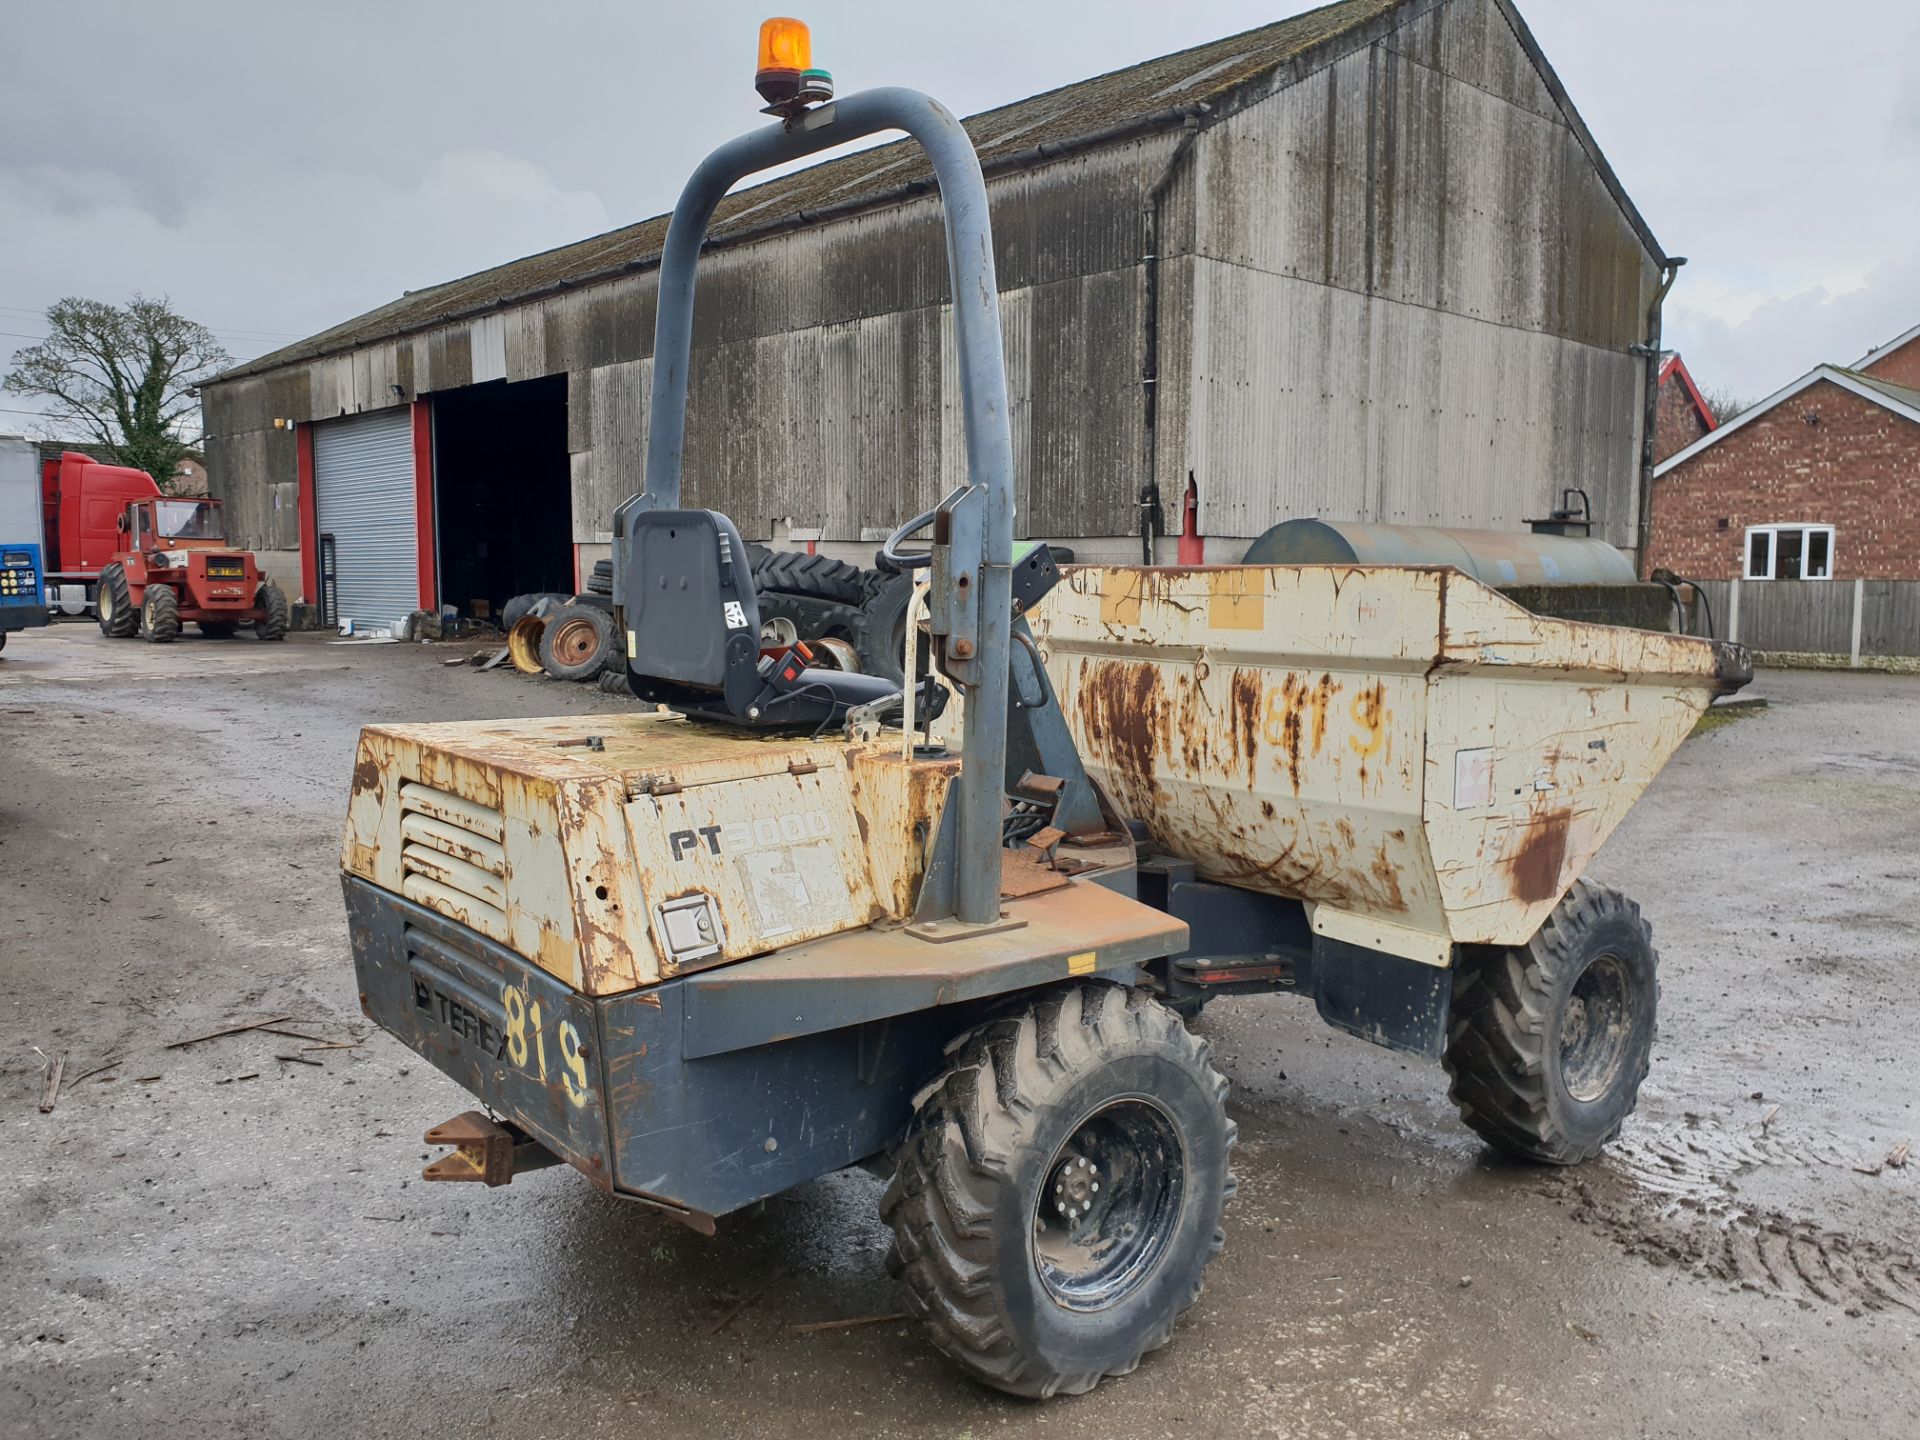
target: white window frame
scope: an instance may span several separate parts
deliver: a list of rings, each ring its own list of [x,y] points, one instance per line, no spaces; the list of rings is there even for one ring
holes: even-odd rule
[[[1827,541],[1826,572],[1819,575],[1803,575],[1799,578],[1814,581],[1832,580],[1836,564],[1836,547],[1835,527],[1829,524],[1804,522],[1750,526],[1745,529],[1743,544],[1743,577],[1748,580],[1770,581],[1778,578],[1777,571],[1779,548],[1778,537],[1781,532],[1798,531],[1807,536],[1823,532]],[[1764,535],[1768,538],[1764,573],[1756,573],[1753,561],[1754,539],[1755,535]],[[1803,558],[1807,551],[1806,541],[1803,537],[1802,548]]]

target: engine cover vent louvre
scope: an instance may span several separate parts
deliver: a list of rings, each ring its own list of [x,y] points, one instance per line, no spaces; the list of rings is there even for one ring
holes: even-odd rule
[[[402,894],[500,942],[508,941],[503,817],[497,810],[414,781],[401,786]]]

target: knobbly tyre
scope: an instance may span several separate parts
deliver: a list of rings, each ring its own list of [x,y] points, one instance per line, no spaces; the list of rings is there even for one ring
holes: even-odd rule
[[[1651,974],[1636,917],[1611,904],[1575,945],[1559,939],[1577,870],[1727,675],[1730,658],[1697,641],[1644,665],[1626,640],[1589,672],[1500,671],[1499,637],[1542,624],[1559,657],[1577,661],[1590,628],[1535,621],[1459,576],[1427,587],[1434,628],[1461,647],[1409,660],[1412,628],[1332,630],[1345,610],[1291,609],[1285,570],[1060,572],[1044,545],[1014,555],[1011,441],[985,186],[970,142],[947,110],[911,90],[875,89],[834,102],[796,21],[767,22],[758,87],[779,121],[715,150],[680,195],[661,262],[645,489],[616,512],[614,610],[630,692],[655,708],[611,717],[369,727],[360,739],[343,848],[343,884],[364,1011],[483,1102],[426,1134],[452,1149],[425,1176],[506,1185],[519,1171],[563,1161],[605,1190],[714,1234],[719,1216],[854,1163],[891,1173],[880,1207],[895,1236],[888,1260],[935,1344],[982,1382],[1025,1396],[1083,1392],[1167,1342],[1221,1245],[1235,1132],[1208,1048],[1175,1014],[1219,989],[1299,989],[1346,1028],[1518,1084],[1561,1069],[1566,997],[1606,954],[1620,971]],[[919,572],[934,676],[897,680],[816,666],[804,643],[764,648],[750,555],[727,516],[680,506],[685,404],[698,251],[717,200],[742,177],[885,130],[904,130],[926,150],[944,200],[969,481],[888,540],[889,562]],[[1469,783],[1505,786],[1549,733],[1568,746],[1610,676],[1633,675],[1643,701],[1631,722],[1607,712],[1612,762],[1590,774],[1598,815],[1519,868],[1553,899],[1503,907],[1487,955],[1540,912],[1536,994],[1512,1045],[1448,1043],[1449,1011],[1470,1030],[1496,989],[1450,937],[1458,904],[1410,872],[1391,926],[1353,895],[1244,862],[1334,816],[1345,783],[1379,786],[1433,726],[1425,685],[1455,664],[1492,684],[1518,678],[1539,693],[1522,732],[1462,735]],[[1235,732],[1234,697],[1259,708],[1289,683],[1266,663],[1286,649],[1341,658],[1355,686],[1376,663],[1394,668],[1364,772],[1298,772],[1313,814],[1281,812],[1290,721]],[[1154,851],[1196,836],[1139,774],[1175,721],[1214,732],[1186,760],[1208,785],[1245,787],[1268,834],[1227,855]],[[1184,585],[1206,587],[1215,620],[1260,612],[1284,637],[1216,673],[1146,633],[1093,659],[1083,624],[1140,622]],[[1396,781],[1397,863],[1417,870],[1439,853],[1436,784],[1417,764]],[[1630,1106],[1652,1030],[1649,1006],[1597,1066],[1573,1105]],[[1596,1126],[1554,1132],[1516,1112],[1481,1129],[1526,1154],[1571,1161],[1594,1149]],[[957,751],[934,738],[948,688],[965,699]],[[1348,587],[1386,601],[1414,582],[1380,570]],[[1222,894],[1248,898],[1224,929],[1203,913]],[[931,525],[930,553],[902,554],[905,537]],[[1471,686],[1438,693],[1441,707],[1487,698]],[[1139,715],[1103,700],[1137,690]]]

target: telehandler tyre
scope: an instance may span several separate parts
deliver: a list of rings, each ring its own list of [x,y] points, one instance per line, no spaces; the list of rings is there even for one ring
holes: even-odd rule
[[[141,634],[151,643],[170,643],[179,635],[181,626],[176,595],[170,587],[162,584],[148,584],[145,590],[140,616]]]
[[[1209,1048],[1145,991],[1084,983],[1046,992],[948,1045],[951,1067],[923,1096],[880,1208],[895,1234],[888,1260],[936,1346],[977,1379],[1002,1391],[1034,1398],[1086,1392],[1106,1376],[1130,1373],[1144,1354],[1167,1343],[1177,1319],[1199,1296],[1204,1268],[1222,1248],[1221,1209],[1236,1187],[1228,1166],[1237,1128],[1225,1115],[1226,1082],[1211,1066]]]
[[[103,567],[97,582],[96,610],[99,626],[103,634],[111,638],[131,638],[140,625],[140,612],[132,605],[129,586],[123,567],[114,562]]]
[[[263,641],[283,641],[290,627],[290,607],[286,596],[276,584],[269,581],[261,584],[256,594],[256,603],[263,611],[263,618],[254,624],[255,637]]]
[[[1618,892],[1583,880],[1576,883],[1525,947],[1472,950],[1456,972],[1445,1068],[1451,1080],[1449,1094],[1465,1123],[1491,1145],[1517,1158],[1570,1166],[1591,1159],[1616,1137],[1637,1102],[1656,1032],[1658,956],[1638,905]]]

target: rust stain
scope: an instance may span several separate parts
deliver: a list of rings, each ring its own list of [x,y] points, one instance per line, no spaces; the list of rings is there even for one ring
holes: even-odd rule
[[[1380,886],[1378,896],[1383,908],[1399,913],[1406,912],[1407,906],[1400,882],[1398,869],[1389,856],[1387,846],[1383,841],[1369,868],[1371,874]]]
[[[382,767],[380,761],[371,753],[363,749],[361,755],[354,768],[352,778],[352,795],[356,797],[379,791],[382,785]]]
[[[1099,659],[1088,664],[1077,698],[1084,737],[1090,742],[1090,748],[1104,756],[1129,796],[1153,795],[1156,758],[1166,747],[1169,727],[1159,669],[1153,665]]]
[[[1560,891],[1560,880],[1567,854],[1571,814],[1570,810],[1560,810],[1529,822],[1527,834],[1508,865],[1515,897],[1524,903],[1535,904],[1557,899]]]
[[[1236,668],[1233,673],[1230,688],[1229,733],[1234,739],[1236,748],[1246,759],[1249,787],[1253,783],[1260,736],[1262,683],[1258,669]]]
[[[1313,722],[1311,749],[1315,756],[1320,754],[1325,735],[1327,712],[1332,698],[1343,687],[1332,678],[1331,674],[1323,673],[1313,690],[1311,702]]]

